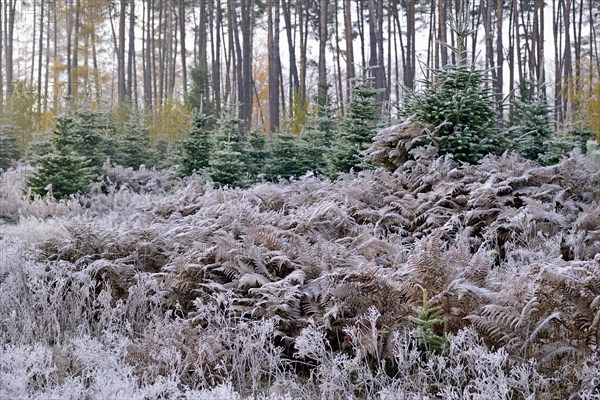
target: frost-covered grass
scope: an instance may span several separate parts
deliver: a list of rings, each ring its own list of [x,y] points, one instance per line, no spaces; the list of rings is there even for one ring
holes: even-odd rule
[[[510,157],[487,158],[479,166],[458,166],[450,158],[438,158],[423,150],[414,161],[394,173],[379,171],[343,176],[334,183],[307,176],[296,182],[257,185],[247,190],[220,189],[192,182],[173,182],[164,174],[107,168],[107,179],[88,196],[60,203],[41,198],[28,199],[20,191],[29,167],[9,171],[0,178],[0,236],[0,399],[165,398],[216,399],[229,398],[304,399],[362,398],[367,399],[526,399],[599,398],[600,278],[600,173],[597,166],[576,155],[553,167],[542,167]],[[435,325],[431,333],[448,338],[443,352],[429,350],[417,325],[410,318],[423,301],[423,289],[429,296],[428,307],[441,307],[443,323]]]

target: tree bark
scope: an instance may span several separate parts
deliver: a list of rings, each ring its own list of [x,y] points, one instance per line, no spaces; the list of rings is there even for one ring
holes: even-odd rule
[[[329,4],[328,0],[319,0],[319,48],[318,71],[318,105],[323,108],[327,103],[327,93],[328,89],[326,59],[327,31],[328,3]]]
[[[415,0],[406,0],[407,30],[407,49],[406,51],[407,55],[404,67],[404,85],[409,89],[414,90],[415,86],[415,69],[416,59],[415,42],[416,38],[415,19]]]
[[[354,60],[353,37],[353,30],[351,18],[351,0],[343,0],[344,8],[343,6],[344,18],[344,29],[346,48],[346,96],[349,100],[350,96],[352,83],[352,80],[355,76]],[[394,9],[397,7],[393,7]]]
[[[125,70],[125,30],[126,10],[127,0],[120,0],[119,22],[118,35],[117,64],[117,96],[118,104],[122,104],[124,101],[127,93],[126,89]]]
[[[280,85],[279,78],[281,70],[279,51],[279,20],[280,16],[279,7],[279,0],[269,0],[268,19],[268,51],[269,55],[268,76],[269,113],[269,124],[268,131],[272,134],[278,131],[279,127],[279,87]]]

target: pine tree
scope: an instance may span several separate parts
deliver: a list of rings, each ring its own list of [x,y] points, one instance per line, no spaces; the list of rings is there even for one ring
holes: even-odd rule
[[[355,83],[352,92],[352,97],[349,107],[348,114],[342,122],[340,131],[336,139],[336,143],[332,146],[331,157],[331,172],[348,172],[352,167],[356,170],[362,169],[363,162],[360,153],[368,148],[372,141],[377,129],[379,116],[376,98],[378,91],[372,87],[371,78],[362,77],[354,80]]]
[[[7,125],[2,125],[0,128],[0,169],[7,169],[11,164],[15,160],[19,159],[20,155],[20,150],[17,145],[16,142],[15,128],[11,126]]]
[[[183,156],[181,160],[180,173],[181,176],[189,176],[195,172],[199,173],[208,167],[213,147],[212,138],[212,133],[208,128],[210,124],[210,117],[197,112],[193,114],[192,123],[192,129],[188,132],[189,138],[182,143],[183,151]]]
[[[552,132],[549,107],[546,101],[541,95],[541,90],[532,83],[524,80],[519,84],[519,96],[515,99],[510,117],[510,122],[512,126],[508,129],[508,140],[507,147],[511,150],[530,160],[536,160],[547,151],[546,145],[552,136]]]
[[[487,154],[499,151],[501,147],[500,132],[497,126],[498,116],[494,94],[487,84],[487,73],[467,61],[465,42],[470,33],[467,25],[450,26],[457,38],[458,48],[449,47],[455,54],[457,64],[449,64],[440,69],[429,69],[433,78],[422,80],[423,92],[409,92],[407,100],[399,109],[400,116],[412,119],[423,126],[430,135],[430,140],[438,144],[441,154],[452,153],[457,161],[475,163]]]

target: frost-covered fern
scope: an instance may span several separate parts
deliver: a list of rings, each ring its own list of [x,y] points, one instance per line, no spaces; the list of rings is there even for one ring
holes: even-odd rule
[[[485,158],[478,166],[458,165],[449,157],[437,157],[435,148],[413,150],[414,159],[392,173],[381,170],[342,175],[335,183],[309,175],[286,184],[259,184],[247,190],[230,190],[193,182],[174,183],[152,171],[114,170],[90,195],[63,202],[14,194],[24,177],[10,169],[0,180],[0,210],[5,223],[0,226],[0,398],[109,398],[212,398],[404,398],[564,398],[579,392],[581,399],[598,395],[598,338],[600,334],[600,171],[583,156],[573,156],[549,168],[509,156]],[[428,306],[441,308],[440,324],[432,327],[436,335],[448,335],[447,351],[425,354],[414,335],[414,307],[421,306],[423,289],[429,294]]]

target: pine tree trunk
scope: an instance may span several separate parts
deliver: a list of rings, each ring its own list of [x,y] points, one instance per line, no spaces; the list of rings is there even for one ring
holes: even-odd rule
[[[126,96],[125,65],[125,28],[126,10],[127,0],[120,0],[119,22],[118,33],[117,65],[117,96],[118,104],[122,104],[124,101]]]
[[[351,18],[351,4],[350,0],[343,0],[344,7],[343,11],[344,15],[344,29],[346,48],[346,96],[349,100],[351,91],[352,84],[352,80],[355,76],[354,60],[353,37],[353,30]],[[395,5],[392,9],[396,9]]]
[[[129,25],[128,52],[127,59],[128,57],[127,68],[127,86],[126,95],[130,101],[133,99],[133,89],[136,84],[136,79],[134,74],[135,52],[135,0],[130,0],[129,17]]]
[[[323,108],[327,102],[328,83],[327,82],[326,49],[328,35],[327,34],[328,0],[319,0],[319,48],[318,71],[318,105]]]
[[[187,72],[186,57],[187,55],[185,43],[185,27],[185,15],[185,5],[184,0],[179,0],[179,21],[180,43],[180,51],[182,74],[182,81],[184,97],[188,92]]]
[[[41,94],[42,84],[42,54],[43,48],[44,26],[44,18],[45,4],[44,0],[40,0],[40,7],[39,30],[38,53],[37,93],[37,114],[40,115],[42,108],[42,98]]]

